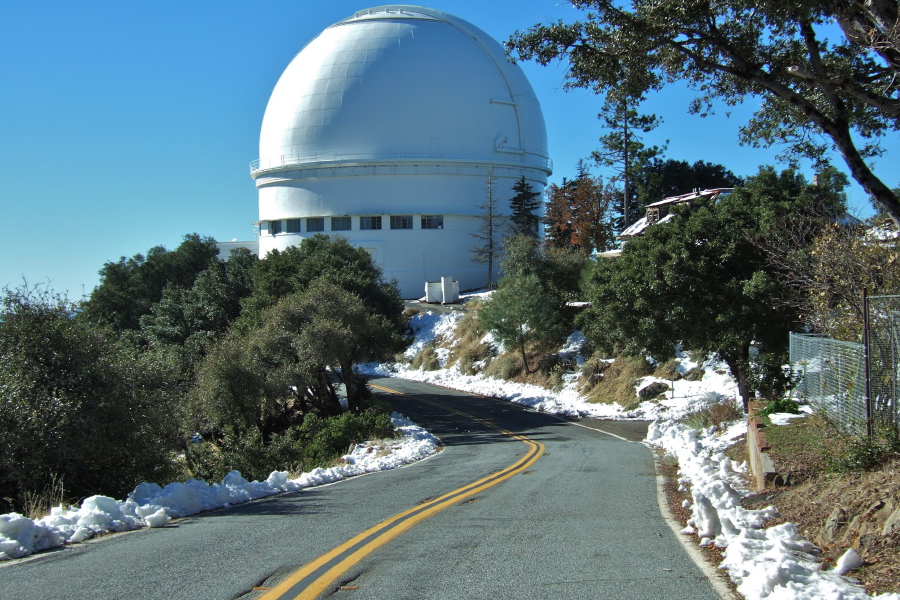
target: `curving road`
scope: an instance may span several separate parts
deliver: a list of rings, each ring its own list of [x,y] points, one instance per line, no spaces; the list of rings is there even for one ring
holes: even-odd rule
[[[336,565],[320,597],[393,600],[454,599],[718,599],[709,581],[692,562],[658,512],[653,458],[646,447],[504,402],[395,379],[373,382],[407,395],[382,393],[397,409],[441,437],[446,449],[431,459],[403,468],[179,520],[169,527],[109,536],[0,566],[0,599],[32,599],[253,599],[297,597],[297,588],[285,597],[277,588],[290,586],[299,570],[352,538],[408,510],[409,529],[392,539],[360,542],[367,552],[349,552],[326,568]],[[632,438],[631,425],[619,425],[615,435]],[[453,491],[463,496],[445,501],[440,497]],[[473,481],[490,481],[473,488]]]

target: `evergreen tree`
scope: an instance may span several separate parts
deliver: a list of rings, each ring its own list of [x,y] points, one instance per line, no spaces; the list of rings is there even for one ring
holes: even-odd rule
[[[635,355],[650,354],[659,361],[670,357],[680,342],[687,349],[718,354],[729,367],[746,406],[754,391],[751,347],[761,354],[769,353],[776,359],[756,364],[782,365],[789,331],[799,325],[799,312],[781,301],[790,294],[768,263],[764,252],[754,243],[747,231],[765,233],[781,226],[786,215],[821,211],[822,193],[791,170],[778,174],[771,168],[764,168],[743,187],[715,203],[707,200],[675,208],[673,220],[647,229],[644,235],[629,242],[618,259],[597,261],[585,288],[592,307],[577,318],[586,336],[596,348],[615,353],[623,351]],[[766,373],[769,378],[780,376],[778,371]]]
[[[654,158],[643,165],[633,179],[637,195],[637,204],[642,207],[667,197],[689,193],[695,189],[733,188],[743,185],[743,179],[721,165],[700,160],[692,164],[680,160]]]
[[[171,286],[182,290],[190,288],[199,274],[208,268],[218,255],[218,246],[213,238],[202,238],[196,234],[188,234],[175,251],[169,251],[161,245],[150,249],[146,256],[138,254],[128,259],[122,256],[118,262],[107,262],[100,271],[100,282],[83,305],[82,317],[92,321],[110,324],[118,331],[139,329],[141,316],[148,314],[154,304],[160,301],[167,286]]]
[[[64,489],[65,499],[100,494],[120,497],[142,481],[156,481],[178,476],[176,463],[172,459],[181,442],[178,427],[182,420],[176,370],[165,354],[139,352],[108,327],[75,317],[80,307],[43,289],[3,290],[0,304],[0,449],[0,512],[25,511],[28,499],[48,493],[55,485]]]
[[[292,246],[283,251],[272,251],[256,264],[253,276],[253,292],[241,301],[243,311],[234,325],[243,330],[258,326],[263,312],[286,296],[305,290],[317,279],[324,279],[360,297],[369,309],[384,316],[399,328],[403,327],[402,315],[403,303],[396,285],[384,281],[382,270],[373,261],[371,256],[365,249],[353,246],[344,239],[318,234],[304,240],[299,246]]]
[[[524,235],[537,238],[539,233],[540,218],[537,212],[540,207],[540,193],[534,191],[531,184],[527,182],[524,175],[513,185],[514,196],[510,199],[511,217],[511,235]]]
[[[641,134],[647,133],[660,126],[661,120],[654,115],[645,115],[638,113],[637,108],[640,99],[632,97],[622,97],[610,96],[597,116],[603,123],[607,133],[600,137],[601,149],[593,152],[592,157],[599,165],[611,167],[614,172],[613,182],[621,183],[621,201],[616,203],[621,218],[615,220],[615,226],[618,231],[622,231],[639,218],[642,207],[636,204],[634,180],[644,164],[663,152],[665,148],[656,146],[646,147],[641,140]]]
[[[527,348],[528,344],[545,342],[561,338],[567,330],[559,301],[547,292],[536,275],[529,274],[504,277],[498,289],[478,312],[479,325],[485,330],[491,332],[499,342],[510,348],[516,348],[521,354],[526,374],[532,372],[527,359]]]

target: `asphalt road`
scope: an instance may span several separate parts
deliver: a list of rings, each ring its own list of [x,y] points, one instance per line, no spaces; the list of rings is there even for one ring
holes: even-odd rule
[[[260,599],[268,592],[253,587],[271,588],[304,565],[365,530],[401,512],[509,467],[529,452],[527,445],[484,424],[451,411],[461,411],[544,445],[545,451],[529,469],[444,509],[350,566],[321,597],[388,600],[459,599],[718,599],[702,572],[692,563],[658,511],[652,456],[647,448],[593,430],[605,423],[575,425],[507,403],[394,379],[374,382],[413,396],[387,395],[397,409],[440,436],[446,447],[442,453],[408,467],[182,519],[165,528],[114,535],[0,566],[0,599],[183,599],[187,600]]]

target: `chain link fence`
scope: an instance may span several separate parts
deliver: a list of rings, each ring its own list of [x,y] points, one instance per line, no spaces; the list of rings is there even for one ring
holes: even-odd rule
[[[862,344],[841,341],[814,335],[790,333],[790,363],[793,370],[800,378],[794,391],[818,412],[822,413],[831,421],[849,433],[866,433],[864,348]]]
[[[867,435],[871,417],[871,426],[875,428],[900,425],[900,413],[897,409],[898,379],[900,372],[900,296],[876,296],[868,299],[868,349],[869,353],[868,398],[866,384],[865,345],[837,340],[815,335],[791,333],[790,338],[790,365],[799,378],[795,391],[804,400],[847,433]]]
[[[900,296],[873,296],[868,300],[869,324],[869,368],[871,409],[873,424],[876,428],[900,423],[897,407],[898,377],[898,361],[900,361],[900,304]]]

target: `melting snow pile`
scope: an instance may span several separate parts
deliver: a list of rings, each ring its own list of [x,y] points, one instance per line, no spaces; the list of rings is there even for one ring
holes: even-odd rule
[[[715,545],[726,550],[722,566],[738,585],[738,590],[747,600],[768,599],[816,600],[826,598],[841,600],[861,600],[869,598],[862,587],[841,575],[862,565],[859,556],[852,548],[842,557],[834,570],[823,571],[818,548],[803,538],[791,522],[767,528],[763,525],[778,514],[774,507],[751,511],[740,506],[740,499],[749,493],[744,484],[746,465],[736,463],[725,456],[724,451],[734,440],[746,431],[746,423],[738,422],[720,432],[712,428],[705,431],[697,431],[677,422],[657,420],[650,426],[647,442],[661,447],[678,459],[680,471],[679,483],[683,489],[690,487],[693,500],[688,507],[693,514],[684,533],[698,535],[701,545]],[[883,594],[875,597],[884,600],[900,600],[899,594]]]
[[[401,415],[394,413],[390,418],[403,437],[383,448],[381,443],[362,443],[341,459],[343,465],[326,469],[318,468],[293,480],[286,472],[274,472],[264,481],[247,482],[237,470],[230,473],[221,482],[209,484],[199,480],[171,483],[163,487],[153,483],[141,483],[124,502],[103,496],[91,496],[76,508],[53,507],[50,515],[34,521],[16,513],[0,515],[0,560],[18,558],[65,544],[77,543],[100,534],[132,530],[144,527],[163,527],[173,518],[184,517],[203,511],[245,502],[283,492],[296,491],[304,488],[333,482],[358,475],[397,467],[435,454],[439,443],[436,438]]]

